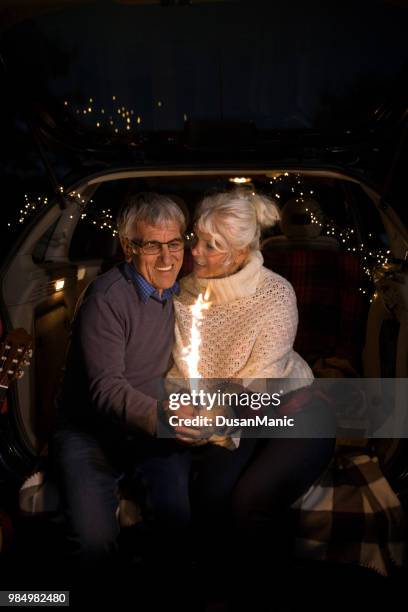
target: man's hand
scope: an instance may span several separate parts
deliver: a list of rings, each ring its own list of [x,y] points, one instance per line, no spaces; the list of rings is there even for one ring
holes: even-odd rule
[[[201,428],[190,426],[183,424],[183,419],[191,419],[199,415],[198,409],[190,405],[180,405],[176,411],[169,410],[169,402],[163,401],[163,408],[168,420],[172,416],[176,416],[180,424],[172,425],[171,426],[175,434],[176,439],[181,443],[194,446],[198,446],[207,443],[207,440],[202,438],[202,432]]]

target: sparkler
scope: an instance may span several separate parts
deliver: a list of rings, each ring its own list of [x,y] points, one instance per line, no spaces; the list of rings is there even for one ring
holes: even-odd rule
[[[198,391],[198,380],[201,376],[198,368],[200,356],[201,335],[200,328],[203,317],[203,311],[208,309],[211,304],[208,300],[209,296],[209,288],[207,287],[205,294],[200,293],[195,303],[191,308],[192,316],[190,339],[190,345],[186,349],[184,359],[187,363],[190,382],[190,388],[192,392],[194,388]]]
[[[204,311],[210,308],[212,302],[208,302],[210,293],[209,287],[207,287],[205,294],[200,293],[196,301],[191,308],[192,316],[190,336],[190,344],[185,350],[185,354],[183,358],[186,362],[188,367],[189,382],[191,392],[200,392],[199,385],[199,381],[202,377],[200,373],[199,368],[201,337],[200,329],[202,322]],[[203,437],[207,442],[211,442],[216,444],[220,444],[228,448],[234,449],[236,446],[231,439],[225,439],[221,436],[217,435],[216,429],[212,428],[213,432],[212,436],[207,426],[206,431]]]

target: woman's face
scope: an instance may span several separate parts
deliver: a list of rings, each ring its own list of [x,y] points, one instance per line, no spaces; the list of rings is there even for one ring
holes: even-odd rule
[[[200,278],[219,278],[228,276],[235,273],[243,264],[248,255],[249,249],[244,249],[228,253],[220,252],[212,246],[211,235],[195,229],[196,238],[195,243],[191,250],[193,256],[194,264],[193,270],[195,275]]]

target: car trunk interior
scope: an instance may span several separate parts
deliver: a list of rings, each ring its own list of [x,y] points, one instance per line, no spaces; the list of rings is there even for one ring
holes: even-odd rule
[[[288,278],[297,292],[300,319],[296,349],[314,366],[316,376],[332,376],[333,361],[326,365],[321,358],[336,357],[336,340],[329,336],[329,328],[334,327],[353,344],[353,351],[357,356],[350,369],[341,360],[343,354],[339,351],[335,375],[348,376],[358,375],[374,376],[377,370],[384,375],[400,372],[401,366],[397,367],[397,352],[405,352],[397,319],[377,306],[371,274],[368,269],[375,261],[382,262],[396,237],[393,228],[376,208],[374,201],[357,182],[334,172],[288,172],[280,170],[147,172],[131,171],[94,177],[69,191],[66,210],[61,210],[56,203],[32,226],[32,230],[15,254],[4,277],[3,296],[12,327],[23,327],[32,333],[34,340],[34,362],[27,376],[18,382],[18,419],[26,444],[37,453],[44,447],[55,416],[54,401],[62,371],[71,322],[79,296],[90,282],[121,259],[121,252],[115,228],[115,215],[128,194],[144,190],[158,191],[173,196],[190,216],[190,232],[194,208],[202,195],[216,188],[242,183],[244,188],[261,190],[275,198],[280,207],[292,196],[315,199],[323,212],[322,224],[318,239],[306,241],[305,251],[314,251],[313,259],[308,253],[305,261],[306,271],[311,284],[304,292],[304,279],[299,279],[290,268],[290,261],[298,261],[299,243],[295,244],[295,260],[291,240],[283,235],[281,229],[273,229],[263,242],[265,264]],[[335,277],[339,292],[335,299],[346,322],[346,328],[332,317],[340,317],[333,311],[332,300],[324,306],[321,288],[334,273],[329,264],[338,259],[339,254],[353,260],[353,274]],[[308,346],[318,325],[324,346],[332,345],[333,355],[328,352],[320,354],[316,346],[308,355]],[[319,265],[318,284],[306,266],[315,258]],[[189,272],[191,262],[187,251],[183,273]],[[303,292],[297,291],[299,281]],[[354,292],[354,303],[349,297]]]

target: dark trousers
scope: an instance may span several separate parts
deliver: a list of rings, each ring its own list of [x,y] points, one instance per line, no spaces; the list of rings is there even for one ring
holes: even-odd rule
[[[79,574],[91,570],[97,575],[118,564],[118,551],[119,525],[116,515],[118,504],[118,488],[122,480],[134,481],[139,489],[141,482],[146,494],[146,523],[152,526],[147,548],[156,566],[170,564],[175,568],[178,557],[185,564],[189,550],[199,553],[202,542],[200,527],[191,532],[192,515],[198,525],[218,524],[225,516],[230,505],[232,491],[244,468],[249,462],[256,444],[256,440],[243,440],[237,450],[232,451],[210,444],[194,448],[180,444],[174,440],[163,440],[144,438],[124,442],[120,447],[104,443],[88,432],[66,427],[55,432],[51,444],[52,461],[59,486],[68,527],[68,557]]]
[[[242,576],[238,588],[232,591],[233,609],[241,610],[271,610],[274,603],[278,608],[291,594],[293,583],[293,575],[291,567],[294,539],[294,526],[291,521],[290,506],[311,487],[328,465],[333,455],[335,447],[335,420],[326,402],[318,401],[313,408],[296,416],[300,430],[313,432],[316,428],[316,422],[325,424],[324,431],[333,431],[333,438],[290,438],[280,437],[259,440],[250,463],[243,472],[234,490],[232,500],[233,531],[234,537],[230,540],[234,543],[230,573]]]

